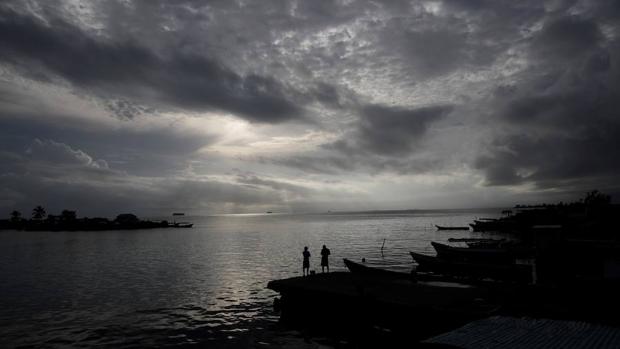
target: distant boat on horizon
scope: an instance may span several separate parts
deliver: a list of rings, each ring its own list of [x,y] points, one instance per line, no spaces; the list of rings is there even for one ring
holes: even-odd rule
[[[193,227],[193,223],[181,222],[176,222],[171,225],[171,227],[178,228],[191,228]]]

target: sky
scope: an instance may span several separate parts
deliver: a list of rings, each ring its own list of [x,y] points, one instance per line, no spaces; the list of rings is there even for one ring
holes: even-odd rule
[[[324,212],[328,210],[364,210],[493,207],[575,200],[594,188],[613,195],[620,191],[620,1],[509,1],[487,0],[405,1],[262,1],[128,0],[85,1],[73,0],[4,0],[0,5],[0,213],[19,209],[27,213],[37,204],[54,214],[64,208],[77,210],[79,215],[111,215],[124,212],[152,215],[181,211],[193,214],[266,212]]]

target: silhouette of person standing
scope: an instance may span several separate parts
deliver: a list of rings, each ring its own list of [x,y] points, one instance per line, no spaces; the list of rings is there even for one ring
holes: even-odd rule
[[[303,256],[303,263],[302,272],[304,276],[308,275],[309,273],[309,268],[310,264],[309,259],[311,255],[309,251],[308,250],[308,246],[304,247]]]
[[[325,272],[325,268],[327,268],[327,272],[329,272],[329,261],[328,256],[330,255],[330,251],[327,247],[326,249],[326,245],[323,245],[321,252],[321,262],[322,272]]]

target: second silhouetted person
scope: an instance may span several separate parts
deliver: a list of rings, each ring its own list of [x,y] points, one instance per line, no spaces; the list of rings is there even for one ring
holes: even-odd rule
[[[303,261],[302,272],[304,276],[308,275],[309,273],[310,260],[309,262],[310,255],[311,256],[307,246],[305,248],[304,246],[303,257]]]
[[[323,245],[321,252],[321,262],[322,272],[325,272],[325,268],[327,268],[327,272],[329,272],[329,260],[330,250],[325,246],[327,245]]]

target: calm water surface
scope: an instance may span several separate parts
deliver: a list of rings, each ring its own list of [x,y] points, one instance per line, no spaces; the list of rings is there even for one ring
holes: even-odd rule
[[[493,216],[493,212],[454,211],[383,214],[268,215],[234,215],[183,218],[195,224],[193,229],[163,229],[136,231],[83,232],[32,232],[0,231],[0,347],[31,346],[41,347],[86,346],[134,347],[145,346],[180,346],[210,343],[214,346],[277,346],[296,339],[285,334],[269,333],[269,329],[278,319],[270,307],[276,294],[265,287],[269,280],[301,275],[302,246],[308,246],[312,254],[311,268],[320,271],[320,248],[325,243],[331,250],[331,271],[345,270],[342,257],[360,261],[363,256],[369,264],[408,272],[413,264],[408,250],[432,254],[431,240],[444,241],[451,237],[482,236],[471,232],[437,232],[433,225],[468,225],[474,218]],[[385,238],[383,256],[380,250]]]

